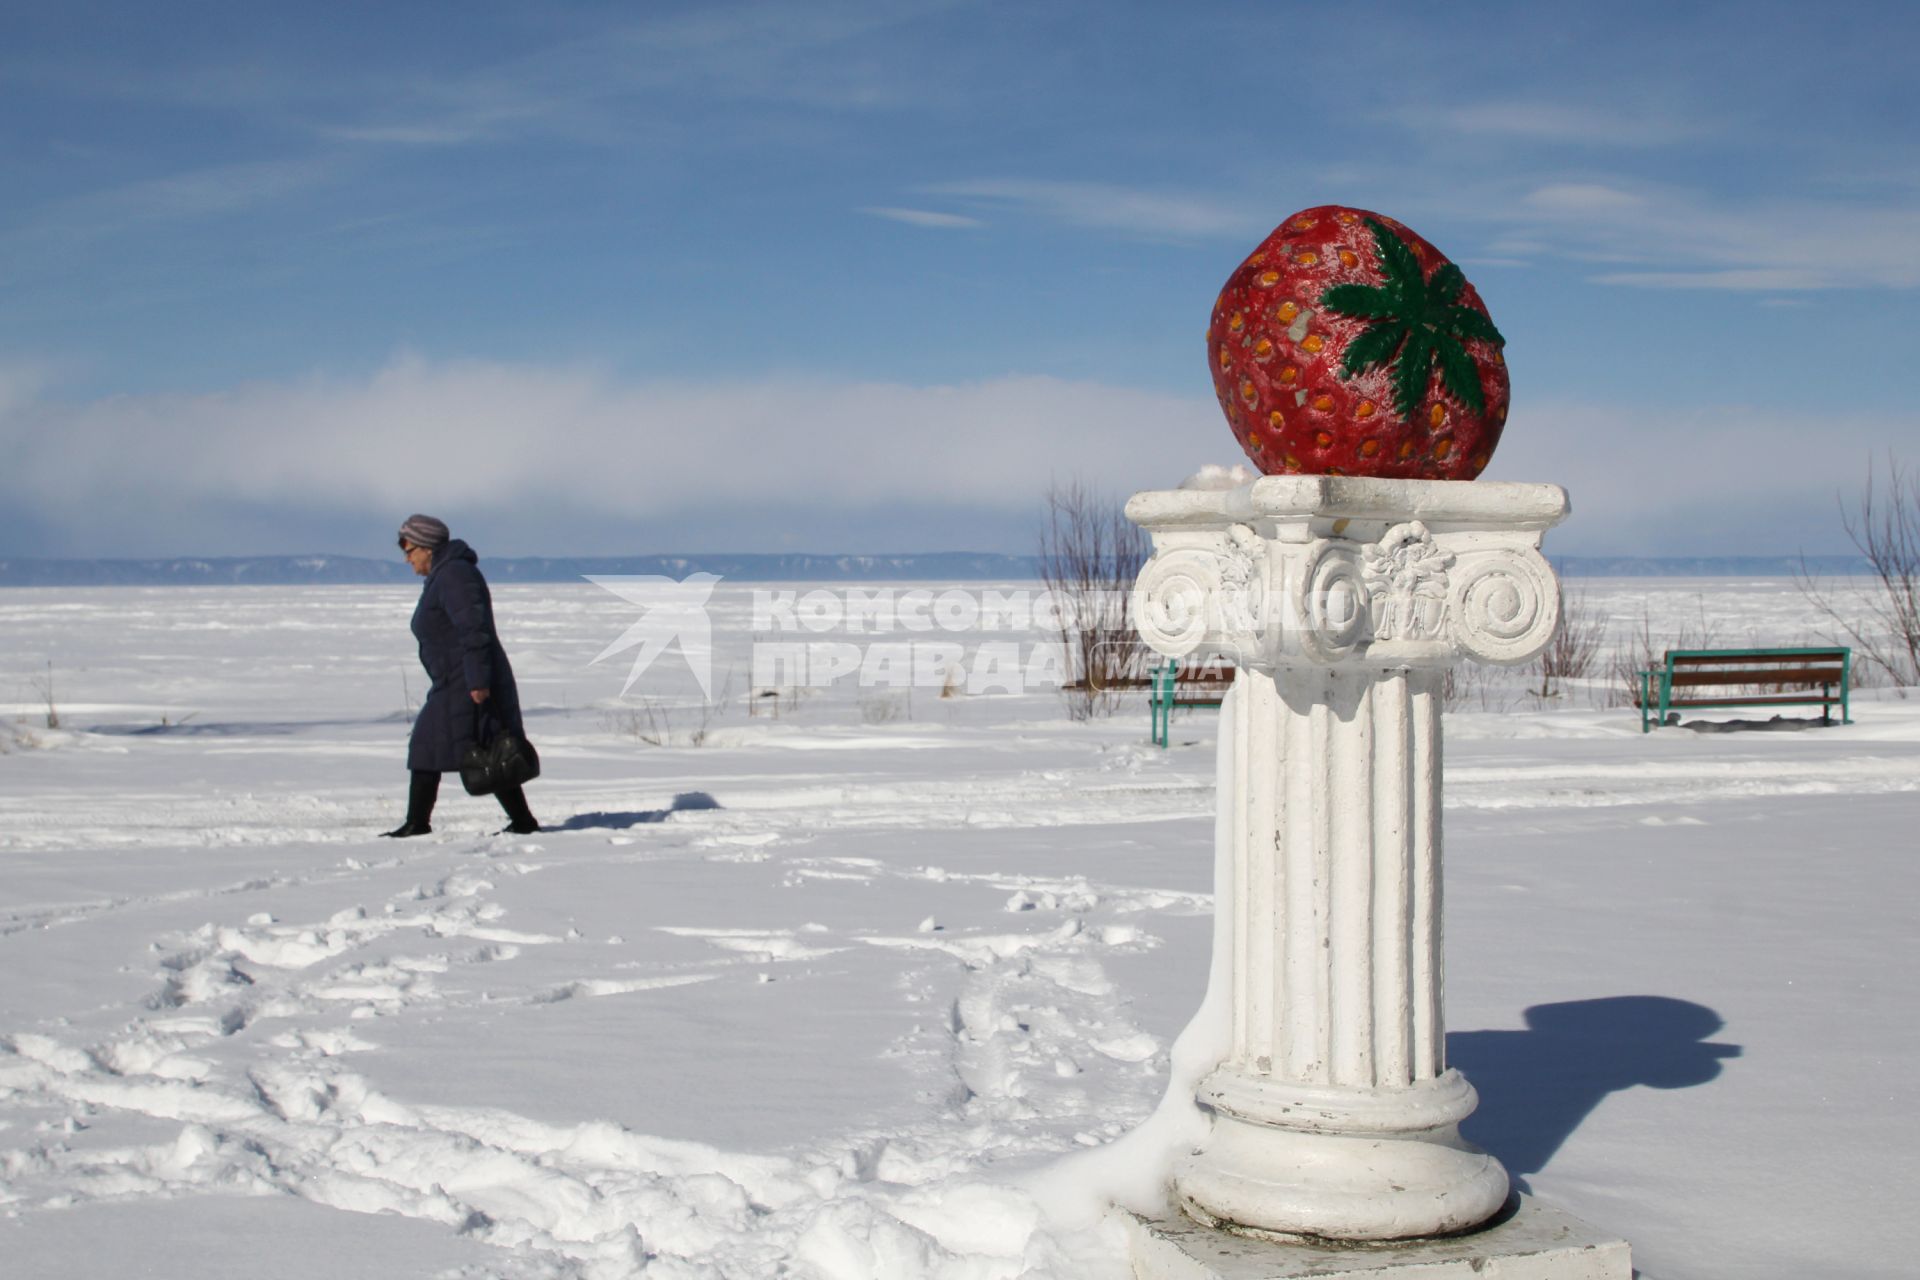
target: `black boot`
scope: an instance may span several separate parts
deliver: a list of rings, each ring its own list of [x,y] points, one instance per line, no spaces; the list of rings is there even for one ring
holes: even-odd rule
[[[509,820],[509,824],[501,830],[500,834],[526,835],[538,832],[540,828],[530,810],[522,788],[518,784],[496,790],[496,795]]]
[[[440,773],[415,769],[411,774],[408,809],[405,821],[392,831],[382,833],[383,837],[406,838],[431,833],[430,817],[436,802],[440,783]]]

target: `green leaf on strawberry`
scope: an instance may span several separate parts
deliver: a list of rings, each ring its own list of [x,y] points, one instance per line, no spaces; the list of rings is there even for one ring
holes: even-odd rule
[[[1481,340],[1504,346],[1504,339],[1484,313],[1456,303],[1466,281],[1458,266],[1447,262],[1426,279],[1411,248],[1376,219],[1367,218],[1384,284],[1377,286],[1343,282],[1325,289],[1320,298],[1321,307],[1343,316],[1374,322],[1348,346],[1341,368],[1341,377],[1349,379],[1379,365],[1390,365],[1395,408],[1403,418],[1414,415],[1437,367],[1444,387],[1474,414],[1486,412],[1478,368],[1462,340]]]

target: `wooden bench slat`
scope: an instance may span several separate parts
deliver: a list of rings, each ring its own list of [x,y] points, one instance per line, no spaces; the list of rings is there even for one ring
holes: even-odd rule
[[[1813,695],[1809,696],[1764,696],[1712,699],[1669,699],[1666,705],[1670,709],[1752,706],[1802,706],[1839,705],[1844,701],[1837,695],[1826,696]],[[1651,704],[1656,708],[1660,705],[1657,696]]]
[[[1675,667],[1750,662],[1779,662],[1787,660],[1821,662],[1845,662],[1849,650],[1801,649],[1772,651],[1762,650],[1690,651],[1671,653],[1665,660]]]
[[[1780,670],[1699,670],[1675,671],[1670,684],[1675,688],[1723,685],[1764,684],[1839,684],[1843,678],[1843,670],[1838,667],[1826,668],[1800,668]]]
[[[1175,674],[1176,687],[1226,687],[1232,683],[1235,668],[1199,667],[1191,670],[1182,669]],[[1111,691],[1126,691],[1151,689],[1155,683],[1152,676],[1110,675],[1096,679],[1094,688]],[[1086,680],[1075,680],[1064,687],[1073,691],[1084,691],[1089,686]]]

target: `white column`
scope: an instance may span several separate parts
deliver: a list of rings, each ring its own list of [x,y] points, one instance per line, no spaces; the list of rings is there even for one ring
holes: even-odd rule
[[[1506,1171],[1457,1133],[1477,1102],[1471,1084],[1445,1064],[1441,892],[1441,689],[1447,668],[1460,659],[1521,663],[1543,648],[1557,622],[1558,589],[1537,549],[1543,531],[1566,515],[1565,493],[1555,486],[1271,476],[1235,491],[1139,493],[1127,513],[1152,532],[1156,551],[1136,586],[1136,620],[1147,643],[1169,657],[1218,650],[1237,662],[1236,712],[1221,786],[1231,788],[1232,898],[1219,904],[1234,938],[1232,1054],[1200,1085],[1199,1098],[1215,1115],[1210,1138],[1175,1170],[1175,1192],[1200,1221],[1258,1235],[1383,1241],[1464,1231],[1492,1217],[1507,1197]]]

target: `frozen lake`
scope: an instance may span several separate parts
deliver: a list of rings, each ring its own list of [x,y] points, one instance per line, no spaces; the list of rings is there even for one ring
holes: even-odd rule
[[[498,588],[496,607],[546,773],[528,792],[545,832],[503,837],[498,807],[445,788],[431,837],[382,841],[404,811],[406,728],[424,686],[408,631],[410,587],[0,590],[0,1272],[32,1276],[331,1277],[1117,1277],[1127,1274],[1112,1231],[1044,1223],[1017,1179],[1064,1153],[1102,1145],[1146,1117],[1164,1086],[1167,1047],[1201,998],[1210,930],[1213,713],[1183,715],[1168,751],[1149,744],[1145,705],[1075,724],[1056,693],[970,690],[968,680],[754,695],[755,588],[725,583],[712,608],[716,710],[703,711],[687,664],[668,654],[621,697],[628,655],[589,665],[638,611],[590,584]],[[1483,1095],[1467,1130],[1536,1194],[1630,1240],[1645,1277],[1908,1277],[1911,1251],[1893,1230],[1920,1187],[1920,1118],[1902,1089],[1916,1056],[1920,697],[1870,688],[1846,728],[1646,736],[1599,676],[1539,698],[1521,676],[1463,678],[1447,720],[1449,1053]],[[1822,623],[1789,581],[1572,581],[1570,589],[1617,646],[1819,642]],[[979,625],[909,637],[965,650],[1043,637]],[[44,728],[47,678],[62,727]]]

